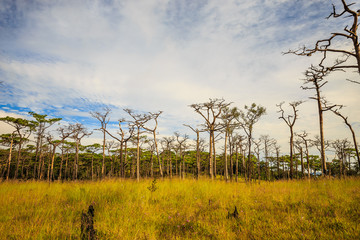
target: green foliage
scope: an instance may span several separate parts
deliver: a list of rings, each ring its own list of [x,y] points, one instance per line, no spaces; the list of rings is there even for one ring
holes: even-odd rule
[[[30,115],[36,120],[37,124],[42,123],[47,123],[52,124],[61,120],[63,118],[58,118],[46,119],[47,115],[43,115],[33,112],[28,112],[29,114]]]

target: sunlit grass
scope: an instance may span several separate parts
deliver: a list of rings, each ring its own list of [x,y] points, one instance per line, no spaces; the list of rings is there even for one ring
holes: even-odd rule
[[[157,190],[152,193],[148,189],[152,181],[151,179],[138,182],[130,180],[108,180],[96,182],[75,182],[59,183],[33,182],[0,182],[0,239],[78,239],[80,235],[80,226],[81,212],[86,210],[91,203],[95,209],[95,228],[100,239],[360,239],[360,179],[334,180],[261,182],[261,184],[229,183],[204,179],[198,181],[192,180],[157,180]],[[228,217],[228,212],[233,213],[235,205],[239,214],[238,218]]]

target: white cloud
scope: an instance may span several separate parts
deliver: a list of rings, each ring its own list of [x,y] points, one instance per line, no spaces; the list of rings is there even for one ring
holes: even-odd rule
[[[276,106],[279,102],[306,99],[314,93],[300,90],[302,72],[316,59],[295,57],[290,55],[282,56],[281,52],[311,43],[320,38],[325,37],[334,29],[343,29],[343,24],[335,20],[324,20],[331,10],[329,2],[324,0],[310,1],[292,1],[288,0],[268,1],[198,1],[151,1],[99,1],[21,2],[17,7],[16,27],[9,24],[0,28],[5,34],[1,37],[0,76],[11,89],[0,99],[7,113],[6,104],[41,111],[50,108],[67,119],[89,116],[88,112],[96,109],[101,105],[111,105],[114,119],[126,116],[120,109],[127,107],[144,111],[164,110],[163,120],[159,120],[162,134],[169,134],[178,129],[186,131],[182,123],[194,124],[202,119],[187,105],[206,101],[210,98],[225,98],[241,108],[255,102],[268,108],[268,114],[259,123],[256,132],[270,134],[286,145],[287,128],[277,119]],[[330,101],[347,105],[344,111],[353,122],[358,122],[360,109],[357,103],[357,86],[340,80],[335,80],[336,74],[324,89],[324,93]],[[317,128],[316,104],[310,101],[301,106],[301,116],[298,127],[315,133]],[[329,116],[329,137],[346,136],[340,122]],[[0,17],[5,18],[4,13],[7,4],[0,4]],[[346,73],[346,78],[358,78],[357,74]],[[71,108],[78,108],[78,113]]]

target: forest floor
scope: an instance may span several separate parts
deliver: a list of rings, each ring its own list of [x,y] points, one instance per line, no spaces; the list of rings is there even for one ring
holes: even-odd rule
[[[189,179],[185,180],[175,179],[158,180],[154,183],[151,178],[138,182],[131,180],[112,180],[77,182],[51,183],[34,181],[22,182],[0,182],[0,239],[80,239],[82,212],[86,212],[90,204],[94,207],[94,227],[98,239],[360,239],[360,178],[350,178],[345,180],[334,179],[310,181],[304,180],[265,182],[248,184],[242,180],[238,182],[213,181],[206,179],[197,180]]]

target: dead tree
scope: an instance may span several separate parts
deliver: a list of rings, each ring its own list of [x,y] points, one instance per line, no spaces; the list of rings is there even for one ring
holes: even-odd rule
[[[154,176],[154,165],[153,154],[155,150],[155,143],[154,139],[147,139],[146,142],[148,146],[148,150],[150,153],[150,175],[152,179]],[[162,173],[161,176],[162,178]]]
[[[330,109],[333,113],[342,118],[344,122],[348,127],[351,132],[354,146],[358,163],[360,167],[360,160],[358,147],[354,130],[353,130],[352,126],[348,121],[348,117],[345,117],[340,111],[340,110],[343,106],[341,105],[337,107],[339,108],[332,108]]]
[[[293,146],[294,142],[293,137],[294,139],[294,133],[293,128],[298,116],[298,114],[297,116],[298,111],[296,108],[303,102],[301,101],[295,101],[288,104],[292,107],[293,113],[294,114],[285,116],[285,113],[282,107],[282,105],[285,103],[283,102],[278,105],[277,105],[280,109],[278,112],[282,115],[278,118],[280,119],[283,119],[288,126],[290,130],[290,178],[293,179]]]
[[[75,141],[75,146],[76,148],[74,165],[73,178],[75,180],[77,180],[78,176],[79,156],[79,146],[80,148],[82,138],[86,137],[92,134],[92,132],[88,132],[86,128],[83,124],[77,123],[73,124],[70,124],[69,126],[69,130],[71,133],[70,138],[74,139]]]
[[[160,112],[154,113],[149,112],[148,116],[149,120],[153,119],[155,123],[156,124],[152,127],[154,128],[150,128],[144,125],[141,127],[148,131],[152,133],[153,135],[153,136],[157,158],[159,166],[159,169],[161,177],[163,177],[163,171],[161,162],[159,153],[157,140],[156,135],[157,135],[156,131],[158,126],[158,118],[162,113],[162,111],[158,111]]]
[[[349,148],[350,147],[350,143],[347,139],[341,140],[340,141],[339,139],[332,142],[331,145],[335,150],[335,152],[339,159],[339,166],[340,178],[341,176],[345,177],[346,175],[346,152]]]
[[[334,4],[333,7],[333,12],[326,18],[329,19],[330,17],[337,18],[343,17],[349,19],[350,29],[348,24],[344,27],[343,31],[331,33],[330,37],[316,41],[314,48],[309,48],[305,46],[296,50],[290,50],[284,54],[291,53],[300,56],[311,56],[316,53],[320,53],[322,56],[319,66],[323,67],[326,71],[354,69],[360,74],[360,51],[358,35],[358,18],[360,14],[359,10],[354,10],[350,8],[354,3],[349,4],[344,1],[346,0],[341,0],[343,8],[342,12],[337,12]],[[336,57],[335,64],[326,62],[327,58],[331,59]],[[359,81],[349,80],[351,81],[360,84]],[[350,45],[352,46],[350,48],[346,47]],[[352,64],[355,60],[356,64]],[[341,41],[340,45],[337,43]]]
[[[165,151],[162,151],[167,153],[167,173],[170,178],[172,178],[173,173],[172,172],[172,160],[171,156],[172,154],[171,150],[173,145],[173,143],[175,140],[176,139],[173,136],[169,137],[164,137],[162,138],[163,150]]]
[[[257,160],[257,165],[258,177],[259,183],[261,179],[261,175],[260,160],[260,151],[262,150],[261,147],[261,139],[256,140],[258,141],[253,140],[254,146],[255,144],[254,149],[254,153],[256,154]]]
[[[315,90],[315,96],[309,98],[315,100],[316,100],[318,109],[319,122],[320,140],[319,145],[320,143],[321,164],[322,168],[322,172],[325,176],[327,174],[325,154],[324,138],[323,121],[323,113],[330,110],[337,105],[328,106],[326,100],[321,94],[321,88],[328,82],[323,79],[330,73],[323,68],[319,68],[311,66],[305,73],[304,85],[308,84],[312,84],[312,86],[302,86],[301,88],[305,90]]]
[[[276,155],[277,175],[278,178],[280,178],[280,160],[281,162],[280,156],[280,152],[281,150],[280,145],[278,145],[275,141],[274,147]]]
[[[186,126],[190,128],[191,130],[195,132],[197,136],[196,141],[196,157],[197,167],[196,178],[198,181],[201,171],[200,154],[200,132],[204,132],[206,130],[199,130],[197,127],[196,129],[194,128],[189,125],[184,124],[184,126]]]
[[[264,145],[265,162],[266,164],[265,163],[266,170],[265,168],[266,174],[266,178],[269,182],[270,180],[270,175],[269,156],[273,146],[274,146],[276,142],[275,139],[269,137],[271,136],[268,135],[261,135],[260,138]]]
[[[136,158],[136,175],[137,181],[140,181],[140,134],[144,133],[141,131],[145,123],[150,120],[148,116],[145,114],[135,113],[133,110],[129,109],[124,109],[124,111],[128,113],[133,119],[134,120],[129,122],[130,126],[131,126],[137,129],[136,134],[137,151]]]
[[[294,143],[294,147],[297,149],[300,154],[301,168],[301,173],[303,179],[304,176],[304,168],[303,153],[304,153],[303,148],[303,140],[300,138],[296,138],[298,139],[295,139]],[[296,136],[296,133],[295,134]]]
[[[213,154],[214,150],[214,142],[215,138],[214,134],[216,130],[217,131],[223,127],[217,122],[217,121],[221,114],[224,108],[228,107],[231,103],[226,103],[224,99],[209,99],[209,102],[189,105],[191,106],[190,107],[194,109],[194,111],[201,115],[204,118],[205,122],[204,126],[206,127],[209,132],[209,174],[212,180],[213,178],[214,180],[214,168],[213,166],[214,162],[214,158]]]
[[[235,172],[235,179],[236,183],[238,181],[239,167],[239,149],[242,159],[242,164],[244,161],[245,155],[244,153],[246,148],[245,147],[243,143],[244,139],[245,141],[245,136],[239,135],[235,135],[234,139],[233,139],[235,146],[235,153],[236,163]],[[243,169],[244,167],[240,168]]]
[[[102,167],[101,174],[103,178],[105,175],[105,157],[106,131],[105,132],[108,122],[109,124],[110,118],[108,117],[111,111],[112,110],[106,107],[105,106],[102,113],[100,112],[90,112],[91,116],[98,120],[100,122],[101,126],[101,128],[95,130],[99,130],[103,132],[103,147],[102,145],[103,153]]]
[[[115,136],[106,129],[103,129],[109,136],[118,141],[120,145],[120,154],[119,152],[120,158],[120,177],[125,177],[124,161],[128,160],[127,159],[127,142],[133,137],[134,131],[134,126],[130,125],[128,127],[128,133],[125,133],[124,129],[123,131],[122,123],[126,122],[124,118],[118,120],[119,129],[118,134],[121,137],[119,138]],[[123,152],[125,152],[125,157],[123,153]]]
[[[117,145],[116,145],[114,140],[109,140],[111,141],[106,141],[105,144],[106,149],[111,163],[110,168],[109,175],[110,179],[113,175],[114,171],[114,156],[112,155],[113,150],[112,149],[117,147]]]
[[[326,159],[325,153],[326,149],[330,146],[330,141],[328,140],[322,140],[321,137],[322,136],[316,135],[313,140],[310,140],[310,147],[316,147],[320,154],[324,154],[323,160],[323,162],[321,158],[320,161],[321,159],[322,174],[326,174],[327,174],[327,170]],[[325,173],[324,172],[325,170]]]
[[[307,169],[308,179],[310,179],[310,167],[309,150],[309,145],[310,139],[307,139],[308,135],[309,134],[305,131],[301,132],[303,133],[298,133],[295,135],[302,139],[302,141],[305,146],[305,151],[307,162]]]
[[[183,154],[184,146],[186,142],[189,138],[187,134],[184,134],[182,138],[178,132],[173,133],[175,134],[176,140],[178,143],[180,154],[180,174],[182,179],[185,179],[185,160]],[[182,168],[181,166],[182,164]]]

